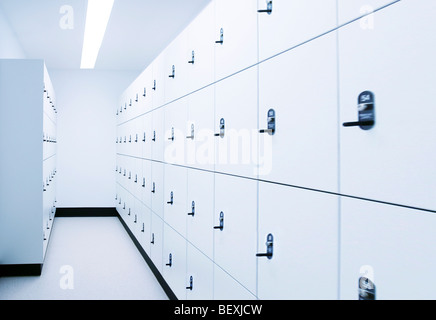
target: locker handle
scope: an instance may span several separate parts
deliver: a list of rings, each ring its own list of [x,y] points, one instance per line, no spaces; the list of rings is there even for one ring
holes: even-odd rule
[[[193,278],[191,275],[190,280],[190,286],[185,288],[188,290],[191,290],[192,292],[193,288]]]
[[[172,254],[169,254],[169,263],[166,264],[166,266],[172,267]]]
[[[218,229],[222,231],[223,231],[224,227],[224,214],[222,211],[220,214],[220,224],[219,226],[215,226],[214,229]]]
[[[142,228],[141,232],[143,232],[144,234],[145,230],[145,223],[142,224]]]
[[[260,253],[256,254],[256,257],[267,257],[270,261],[273,257],[273,248],[274,238],[272,234],[268,234],[267,239],[266,245],[267,247],[267,252],[265,253]]]
[[[187,62],[189,63],[187,64],[194,64],[195,62],[195,51],[192,51],[192,60]]]
[[[153,244],[155,244],[155,237],[153,232],[152,235],[152,239],[150,243]]]
[[[376,121],[370,120],[369,121],[365,121],[351,122],[347,122],[343,123],[344,128],[345,127],[368,126],[374,126],[375,122]]]
[[[257,12],[260,13],[267,13],[269,16],[272,12],[272,1],[268,1],[267,5],[267,9],[258,10]]]
[[[265,133],[272,134],[275,132],[271,129],[262,129],[258,131],[260,132],[258,133]]]
[[[170,201],[166,203],[172,205],[173,205],[174,201],[173,202],[174,197],[173,192],[171,192],[170,197]]]

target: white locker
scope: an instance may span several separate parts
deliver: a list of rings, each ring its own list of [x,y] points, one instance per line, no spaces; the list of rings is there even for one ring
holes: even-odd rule
[[[342,25],[355,19],[362,18],[359,22],[363,30],[364,29],[374,29],[376,21],[374,20],[375,16],[371,14],[382,8],[396,2],[401,1],[401,0],[357,0],[352,1],[346,0],[338,0],[338,17],[339,25]]]
[[[339,32],[340,82],[340,123],[348,126],[340,129],[340,190],[342,194],[355,196],[424,209],[436,210],[436,181],[434,173],[434,166],[436,159],[435,145],[436,131],[433,121],[435,113],[433,106],[436,66],[434,59],[436,48],[427,35],[436,32],[434,20],[436,13],[436,3],[429,1],[408,1],[404,0],[375,13],[377,28],[373,30],[363,30],[357,21],[341,28]],[[363,120],[375,122],[372,126],[364,125],[359,127],[360,123],[369,124]]]
[[[214,240],[214,233],[213,229],[214,225],[214,173],[191,169],[188,169],[187,174],[187,197],[185,213],[187,217],[187,221],[186,225],[187,231],[187,240],[191,243],[212,260],[213,256]]]
[[[184,165],[186,162],[186,132],[188,111],[187,108],[187,98],[183,98],[173,102],[164,107],[165,117],[165,121],[164,140],[165,138],[164,159],[165,163]]]
[[[187,85],[188,77],[187,73],[188,65],[186,60],[187,42],[187,32],[184,30],[175,38],[163,52],[164,60],[163,64],[165,73],[164,81],[165,89],[165,103],[168,103],[183,96],[187,93]]]
[[[187,217],[186,213],[187,203],[187,168],[170,165],[165,164],[164,192],[164,221],[168,224],[184,237],[186,236],[186,223]]]
[[[152,173],[151,182],[148,186],[148,190],[151,194],[152,211],[162,219],[164,218],[164,176],[164,165],[165,164],[153,161],[151,164],[151,171]]]
[[[187,245],[187,261],[186,284],[186,296],[187,300],[213,300],[213,263],[211,259],[207,257],[200,251],[198,249],[188,242]]]
[[[214,262],[228,273],[252,293],[256,293],[256,272],[257,226],[257,182],[249,179],[243,179],[225,175],[215,174],[215,181],[214,239]]]
[[[187,83],[187,92],[190,93],[214,82],[214,59],[215,43],[210,40],[214,39],[215,29],[215,1],[211,1],[206,7],[190,24],[186,29],[187,35],[187,48],[184,62],[188,64],[187,71],[188,78]]]
[[[257,93],[257,68],[253,67],[243,72],[228,78],[220,82],[215,85],[215,99],[216,103],[215,112],[215,171],[249,177],[257,177],[257,153],[258,147],[257,118],[258,112],[257,108],[258,104]]]
[[[239,0],[239,1],[225,0],[215,1],[215,29],[214,38],[209,41],[215,41],[215,80],[219,80],[243,69],[258,63],[257,46],[257,0]]]
[[[141,210],[142,214],[142,221],[140,221],[140,236],[139,241],[142,247],[149,257],[150,257],[151,253],[151,245],[152,223],[152,213],[151,209],[147,207],[148,206],[142,204]]]
[[[153,71],[152,66],[149,66],[141,73],[136,82],[136,92],[138,95],[139,114],[142,115],[152,110],[152,88],[151,84],[153,83]]]
[[[143,168],[142,175],[140,178],[138,184],[140,185],[137,187],[141,188],[141,197],[142,201],[147,207],[152,208],[152,194],[151,190],[152,184],[152,162],[149,160],[143,160],[142,163]]]
[[[192,94],[187,97],[188,101],[188,117],[186,129],[186,165],[190,167],[199,168],[212,171],[214,170],[215,158],[215,141],[216,139],[214,135],[215,119],[214,109],[215,105],[215,94],[214,86],[209,86]]]
[[[152,159],[153,133],[153,112],[148,112],[140,118],[142,122],[142,126],[140,130],[140,139],[142,146],[142,154],[141,156],[146,159]]]
[[[152,122],[151,143],[152,159],[154,160],[163,161],[164,159],[165,140],[164,119],[164,109],[163,107],[152,111]]]
[[[214,265],[214,289],[213,300],[224,300],[228,301],[235,300],[255,300],[256,296],[252,293],[234,278],[230,275],[224,270],[215,264]]]
[[[258,0],[259,24],[259,60],[261,61],[298,45],[323,34],[335,28],[337,21],[337,9],[336,0]],[[356,2],[352,1],[345,0],[349,2]]]
[[[152,100],[152,109],[158,108],[162,106],[165,102],[165,82],[167,75],[167,69],[165,65],[165,58],[162,52],[151,64],[153,72],[152,81],[150,84],[151,88]]]
[[[154,264],[162,275],[163,269],[163,250],[164,232],[163,227],[164,229],[164,223],[161,217],[158,216],[152,212],[151,217],[151,232],[149,237],[150,245],[150,254],[149,256]]]
[[[326,35],[265,62],[259,65],[259,133],[259,155],[258,159],[260,179],[321,190],[338,192],[338,139],[337,56],[337,40],[335,32]],[[275,131],[268,133],[267,129]]]
[[[432,213],[367,201],[343,197],[341,201],[341,260],[340,298],[346,300],[368,299],[372,297],[378,300],[407,300],[411,299],[426,300],[434,300],[436,296],[434,289],[436,282],[434,272],[436,265],[436,254],[434,249],[436,242],[435,228],[436,224],[436,215]],[[370,295],[364,295],[365,291],[370,291]],[[360,292],[359,287],[363,288]]]
[[[338,298],[338,221],[338,196],[268,183],[261,183],[259,185],[258,270],[258,298],[265,300],[333,300]]]
[[[166,224],[164,224],[164,231],[163,268],[163,276],[176,296],[180,300],[186,300],[186,285],[185,281],[186,275],[186,240],[173,229]]]

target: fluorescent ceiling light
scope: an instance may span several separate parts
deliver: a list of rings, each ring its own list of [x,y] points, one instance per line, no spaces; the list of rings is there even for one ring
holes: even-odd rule
[[[98,55],[105,33],[114,2],[114,0],[88,0],[88,2],[84,40],[82,52],[81,69],[94,69]]]

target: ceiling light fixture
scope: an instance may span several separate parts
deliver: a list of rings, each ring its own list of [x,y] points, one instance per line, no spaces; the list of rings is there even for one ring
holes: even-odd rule
[[[81,69],[94,69],[95,65],[106,30],[113,6],[115,0],[88,0],[88,5],[87,9],[85,30],[83,47],[82,52]]]

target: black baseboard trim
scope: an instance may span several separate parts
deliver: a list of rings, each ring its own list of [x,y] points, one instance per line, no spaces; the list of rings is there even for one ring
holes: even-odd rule
[[[41,276],[42,272],[43,264],[24,264],[20,265],[0,265],[0,277],[15,277],[36,276]]]
[[[82,217],[117,217],[118,213],[115,208],[57,208],[56,211],[56,217],[59,218]]]
[[[122,218],[117,211],[117,215],[121,223],[124,227],[126,231],[127,232],[144,259],[147,263],[153,273],[166,294],[170,300],[175,301],[179,300],[178,299],[168,284],[165,280],[160,272],[154,264],[150,257],[148,255],[142,247],[141,245]]]

